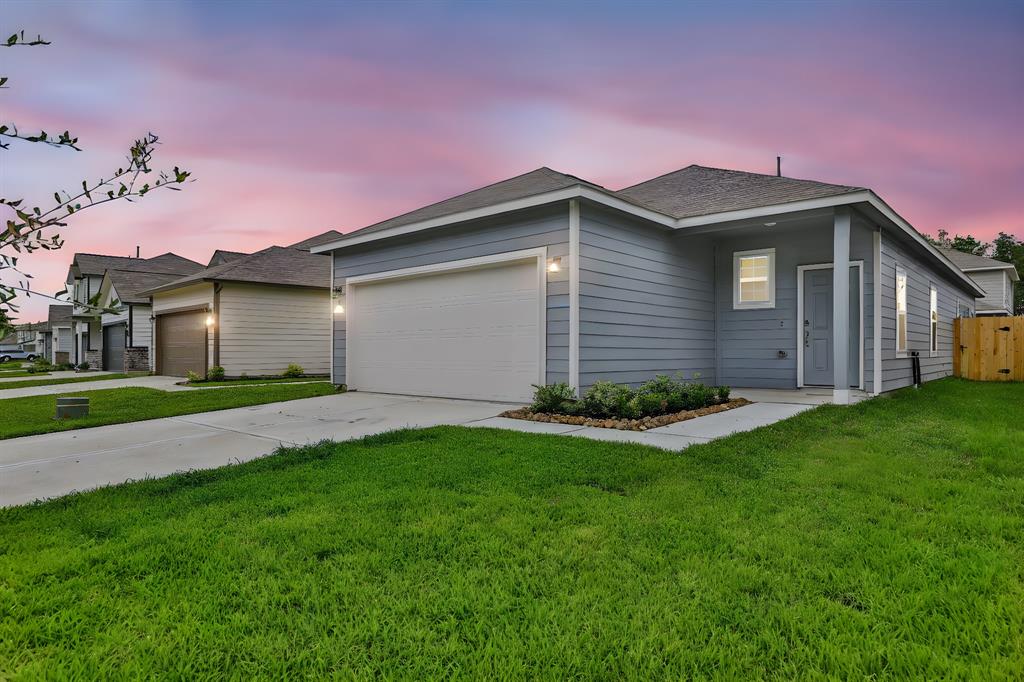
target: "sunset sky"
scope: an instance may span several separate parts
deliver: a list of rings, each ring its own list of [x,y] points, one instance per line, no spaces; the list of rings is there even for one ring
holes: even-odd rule
[[[168,251],[205,262],[215,248],[246,251],[293,242],[328,229],[351,230],[472,188],[545,165],[616,189],[692,163],[770,173],[780,153],[788,176],[871,187],[924,233],[943,228],[990,238],[1001,230],[1024,235],[1024,3],[562,3],[94,2],[6,2],[2,12],[4,37],[19,28],[52,41],[52,46],[3,50],[2,72],[11,88],[0,92],[0,118],[27,131],[71,132],[79,137],[83,152],[16,143],[0,155],[3,195],[43,207],[58,187],[71,189],[117,167],[132,140],[150,130],[162,136],[158,166],[188,168],[197,180],[181,193],[157,193],[136,204],[117,203],[85,212],[64,231],[65,248],[26,260],[39,291],[60,290],[73,252],[156,255]],[[45,317],[46,299],[23,300],[22,322]]]

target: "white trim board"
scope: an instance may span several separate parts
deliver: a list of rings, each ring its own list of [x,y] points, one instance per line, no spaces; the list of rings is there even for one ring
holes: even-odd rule
[[[546,328],[547,306],[547,246],[433,264],[400,269],[344,278],[345,294],[346,344],[345,362],[346,384],[352,385],[350,345],[347,337],[357,327],[354,318],[357,290],[362,285],[391,280],[406,279],[458,271],[481,269],[522,261],[536,260],[538,292],[538,342],[539,362],[537,382],[540,386],[546,384],[547,334]]]
[[[578,395],[580,388],[579,376],[580,358],[580,274],[579,270],[580,256],[580,207],[578,198],[569,201],[569,364],[568,371],[569,385]]]
[[[873,233],[873,351],[873,395],[879,395],[882,391],[882,284],[881,261],[881,228],[876,228]]]
[[[833,269],[833,262],[816,264],[802,265],[797,265],[797,309],[796,332],[797,360],[797,388],[804,388],[803,341],[803,303],[804,273],[809,270]],[[865,380],[865,332],[864,309],[864,265],[863,260],[850,260],[848,265],[852,268],[856,267],[859,275],[859,288],[860,292],[858,297],[859,311],[859,377],[858,390],[864,390]],[[842,387],[838,390],[848,390],[850,387]]]

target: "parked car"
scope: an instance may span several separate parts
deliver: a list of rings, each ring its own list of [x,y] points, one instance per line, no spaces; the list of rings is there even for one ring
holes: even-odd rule
[[[22,360],[33,361],[38,357],[38,353],[26,351],[18,348],[5,348],[0,350],[0,363],[5,363],[14,360]]]

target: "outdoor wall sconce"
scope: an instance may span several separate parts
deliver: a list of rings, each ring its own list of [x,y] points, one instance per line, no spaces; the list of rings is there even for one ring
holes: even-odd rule
[[[332,294],[332,298],[335,302],[333,309],[334,314],[343,314],[345,311],[344,306],[342,302],[345,295],[344,286],[334,287]]]
[[[561,257],[557,257],[549,260],[547,266],[547,271],[550,273],[556,273],[561,271]]]
[[[207,327],[212,327],[214,324],[215,319],[213,315],[212,314],[208,314],[205,320],[205,323]]]

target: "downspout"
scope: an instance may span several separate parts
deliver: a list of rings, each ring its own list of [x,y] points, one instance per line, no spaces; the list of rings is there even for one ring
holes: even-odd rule
[[[220,310],[220,297],[222,286],[222,282],[214,282],[214,291],[213,308],[214,322],[213,327],[214,335],[213,362],[214,366],[220,366],[220,333],[221,329]]]
[[[713,270],[712,277],[714,317],[714,325],[713,329],[714,339],[714,362],[715,376],[713,380],[715,384],[721,384],[721,352],[719,340],[719,327],[720,321],[719,298],[719,283],[718,279],[719,261],[719,246],[716,242],[713,246]]]
[[[128,322],[126,330],[126,347],[131,348],[133,345],[132,341],[133,329],[133,304],[128,304]]]

